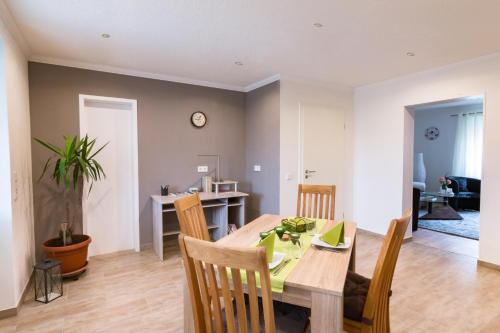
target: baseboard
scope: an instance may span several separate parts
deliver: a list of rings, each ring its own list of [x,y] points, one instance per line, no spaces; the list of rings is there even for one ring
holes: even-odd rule
[[[381,234],[371,231],[357,227],[357,232],[363,233],[368,235],[373,236],[377,238],[383,239],[385,236],[386,235]]]
[[[153,248],[153,243],[148,243],[144,244],[141,244],[140,248],[140,252],[141,251],[149,250]]]
[[[369,235],[383,240],[385,237],[385,235],[370,231],[365,229],[359,228],[357,228],[357,231],[363,233],[367,234]],[[403,244],[407,243],[412,242],[412,236],[411,236],[409,237],[408,237],[403,240]]]
[[[477,261],[478,265],[488,268],[500,271],[500,265],[495,264],[483,261],[479,259]]]
[[[18,312],[18,308],[16,307],[17,308],[13,308],[2,310],[0,310],[0,320],[3,319],[11,317],[16,316]]]
[[[28,291],[32,284],[34,276],[34,274],[32,273],[26,285],[25,286],[20,298],[16,306],[16,307],[8,309],[2,310],[0,312],[0,319],[4,319],[10,317],[16,316],[17,315],[24,300],[28,292]]]

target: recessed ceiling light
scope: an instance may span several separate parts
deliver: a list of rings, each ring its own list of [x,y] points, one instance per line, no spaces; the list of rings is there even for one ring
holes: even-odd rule
[[[413,52],[407,52],[406,55],[410,57],[416,56],[415,55],[415,53]]]
[[[324,24],[317,22],[313,24],[314,27],[319,28],[323,27],[323,25]]]
[[[104,33],[100,35],[102,36],[100,37],[107,39],[111,37],[110,34]]]
[[[235,65],[239,66],[243,66],[243,63],[240,61],[235,61]]]

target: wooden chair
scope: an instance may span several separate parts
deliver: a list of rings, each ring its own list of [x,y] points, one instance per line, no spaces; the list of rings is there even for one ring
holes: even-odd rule
[[[334,220],[335,212],[335,201],[336,185],[313,185],[299,184],[298,187],[297,210],[297,216],[313,218],[330,219]]]
[[[256,333],[260,331],[259,308],[256,279],[256,272],[260,275],[262,303],[265,333],[276,333],[275,321],[272,298],[270,276],[264,247],[243,248],[236,248],[226,247],[180,234],[179,242],[187,278],[190,297],[193,310],[194,326],[197,333],[225,332],[234,333],[238,326],[238,332],[248,332],[248,319],[250,319],[252,333]],[[247,309],[240,270],[245,270],[248,282],[248,295],[249,313]],[[227,268],[231,271],[231,279],[227,273]],[[236,321],[234,307],[237,311]],[[224,306],[220,303],[222,297]]]
[[[174,204],[179,222],[181,231],[184,234],[198,239],[210,241],[210,238],[204,213],[198,193],[181,198],[175,201]]]
[[[407,210],[401,218],[392,220],[382,246],[373,275],[371,280],[364,277],[353,272],[349,272],[344,291],[344,330],[348,332],[361,332],[386,333],[390,332],[389,299],[391,292],[391,286],[398,256],[408,224],[411,218],[411,210]],[[356,314],[350,306],[361,304],[355,302],[355,297],[366,298],[363,306],[361,306],[362,312]]]

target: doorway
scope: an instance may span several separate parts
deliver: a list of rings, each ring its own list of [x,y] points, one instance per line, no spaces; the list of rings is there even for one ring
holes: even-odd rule
[[[305,184],[328,185],[336,185],[335,212],[336,218],[344,218],[346,184],[345,180],[346,176],[345,147],[346,143],[345,130],[345,114],[344,110],[328,106],[311,104],[301,104],[299,110],[299,117],[300,121],[299,132],[300,143],[299,160],[299,182]]]
[[[472,96],[462,98],[412,106],[414,126],[413,208],[419,213],[414,215],[413,232],[413,239],[424,244],[475,257],[478,257],[478,249],[480,214],[483,131],[483,96]]]
[[[83,214],[83,226],[84,232],[92,237],[92,242],[89,248],[89,256],[98,255],[133,249],[136,251],[140,251],[138,200],[138,164],[137,141],[137,101],[133,100],[84,95],[80,95],[80,136],[88,135],[92,138],[97,138],[97,144],[110,143],[100,152],[100,162],[106,174],[106,178],[94,184],[90,195],[84,195],[82,210]]]

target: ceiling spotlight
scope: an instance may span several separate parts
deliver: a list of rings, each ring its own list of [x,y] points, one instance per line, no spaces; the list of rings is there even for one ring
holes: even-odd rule
[[[111,37],[110,34],[104,33],[100,35],[102,36],[100,37],[107,39]]]
[[[324,24],[317,22],[313,24],[314,27],[319,28],[323,27],[323,25]]]
[[[415,55],[415,53],[413,52],[407,52],[406,55],[410,57],[416,56]]]
[[[235,65],[239,66],[243,66],[243,63],[240,61],[235,61],[235,63],[234,61]]]

